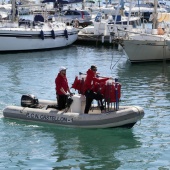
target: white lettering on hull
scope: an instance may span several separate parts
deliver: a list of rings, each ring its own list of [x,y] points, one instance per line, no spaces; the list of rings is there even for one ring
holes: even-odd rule
[[[54,116],[39,114],[41,115],[34,113],[26,113],[26,116],[27,118],[36,119],[49,121],[60,122],[65,122],[72,123],[73,122],[73,118],[62,117],[58,116]]]

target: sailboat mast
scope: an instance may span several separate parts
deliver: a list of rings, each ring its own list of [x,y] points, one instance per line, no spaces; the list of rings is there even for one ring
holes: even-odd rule
[[[85,0],[83,0],[82,3],[82,8],[84,11],[85,7]]]
[[[154,10],[153,17],[154,15],[153,24],[153,29],[157,29],[157,12],[158,0],[154,0]]]
[[[16,18],[16,0],[12,0],[12,22],[14,22]]]

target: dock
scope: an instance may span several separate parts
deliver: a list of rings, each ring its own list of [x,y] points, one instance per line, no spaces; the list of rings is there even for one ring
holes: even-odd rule
[[[123,41],[123,38],[119,37],[121,38],[116,37],[113,35],[105,35],[107,36],[102,35],[86,34],[81,33],[81,35],[79,32],[78,37],[78,38],[75,43],[78,44],[85,44],[94,45],[99,46],[97,45],[110,46],[118,46],[119,43],[120,45]]]

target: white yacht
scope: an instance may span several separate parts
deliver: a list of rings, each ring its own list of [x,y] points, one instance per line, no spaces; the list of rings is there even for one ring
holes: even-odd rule
[[[139,12],[140,14],[141,17],[143,17],[141,18],[146,20],[149,21],[150,14],[151,15],[154,11],[154,4],[150,2],[146,3],[135,4],[131,5],[126,3],[125,6],[125,14],[128,15],[130,10],[131,14],[131,15],[138,16],[139,16]],[[157,12],[161,13],[165,13],[168,12],[168,8],[163,6],[164,5],[160,5],[158,2]]]
[[[43,15],[39,15],[39,14],[34,16],[34,20],[32,21],[24,19],[21,19],[17,21],[16,14],[16,10],[12,10],[14,11],[10,22],[6,21],[0,23],[0,40],[1,38],[0,45],[0,52],[30,51],[35,50],[41,50],[48,49],[65,47],[69,45],[70,45],[77,40],[78,33],[77,29],[71,26],[66,26],[66,24],[64,23],[59,22],[55,21],[48,22]],[[12,7],[13,5],[13,9],[15,9],[15,2],[13,2]]]
[[[122,37],[127,33],[123,32],[117,31],[119,29],[128,30],[134,28],[136,28],[140,23],[140,17],[132,17],[134,16],[129,17],[118,15],[112,15],[108,16],[108,19],[104,19],[104,16],[100,13],[98,13],[93,22],[93,25],[88,26],[80,30],[79,35],[82,34],[86,34],[103,35],[112,35]]]
[[[155,61],[170,60],[170,51],[167,45],[169,41],[168,42],[169,37],[170,29],[168,25],[166,25],[164,29],[161,28],[141,30],[142,33],[136,32],[138,31],[131,33],[133,32],[127,32],[127,36],[126,37],[123,41],[123,49],[125,53],[131,62],[142,62]],[[162,13],[157,15],[157,21],[161,21],[162,22],[170,20],[170,14],[168,13]],[[164,18],[165,20],[161,19]]]

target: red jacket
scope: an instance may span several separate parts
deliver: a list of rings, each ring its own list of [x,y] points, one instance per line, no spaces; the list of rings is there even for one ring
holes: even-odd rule
[[[94,90],[95,83],[98,82],[96,83],[101,83],[106,81],[110,78],[97,78],[95,72],[94,74],[94,70],[93,72],[90,68],[87,72],[86,81],[85,79],[84,88],[85,92],[87,90]]]
[[[67,92],[69,88],[68,83],[66,76],[63,77],[59,72],[55,80],[56,88],[56,93],[59,95],[66,95],[62,93],[60,89],[63,88],[65,92]]]

